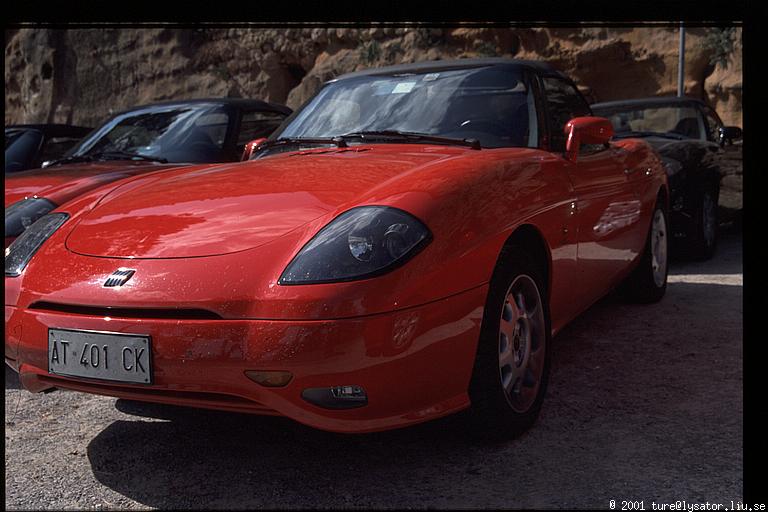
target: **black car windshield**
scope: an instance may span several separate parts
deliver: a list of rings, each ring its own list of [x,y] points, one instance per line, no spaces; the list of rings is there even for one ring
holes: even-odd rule
[[[12,146],[23,139],[25,134],[29,134],[40,135],[36,130],[14,129],[5,129],[5,149],[8,150]]]
[[[611,122],[617,137],[624,135],[628,136],[634,133],[657,134],[671,134],[676,136],[694,139],[706,139],[706,134],[704,124],[695,107],[688,105],[652,105],[646,106],[629,105],[625,106],[600,107],[592,106],[595,115],[608,118]]]
[[[67,159],[101,157],[130,159],[131,155],[165,160],[169,162],[213,162],[221,160],[224,146],[231,119],[230,111],[224,106],[211,103],[195,103],[155,106],[141,108],[113,117],[65,155]]]
[[[24,170],[30,167],[41,144],[43,137],[42,132],[34,129],[5,129],[5,172],[10,172]]]
[[[365,75],[328,83],[293,119],[272,135],[271,140],[300,139],[324,139],[352,134],[367,134],[377,137],[375,142],[404,142],[405,138],[397,138],[398,132],[411,134],[409,141],[418,142],[441,143],[437,137],[476,140],[485,148],[538,146],[537,119],[532,91],[527,87],[518,67],[493,66],[387,75]],[[413,137],[414,133],[436,137],[431,140]]]

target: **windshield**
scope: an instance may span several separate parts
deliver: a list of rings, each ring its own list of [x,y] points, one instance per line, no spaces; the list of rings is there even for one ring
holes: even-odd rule
[[[422,72],[393,75],[370,75],[350,78],[327,84],[294,118],[269,138],[325,138],[360,132],[398,131],[461,139],[477,139],[484,148],[538,146],[536,114],[532,93],[523,81],[519,68],[494,66],[489,67]],[[392,142],[403,142],[394,138]]]
[[[114,153],[130,154],[164,159],[170,162],[213,162],[221,160],[231,116],[228,109],[223,106],[209,103],[157,106],[148,107],[121,114],[109,120],[86,139],[67,153],[66,157],[83,157]]]
[[[23,130],[5,129],[5,149],[7,150],[15,141],[19,139],[24,132]]]
[[[663,134],[667,133],[695,139],[705,139],[705,133],[703,123],[697,111],[693,106],[679,105],[671,105],[667,106],[634,106],[603,108],[593,106],[593,110],[596,115],[608,118],[611,122],[617,136],[634,132],[649,132]]]

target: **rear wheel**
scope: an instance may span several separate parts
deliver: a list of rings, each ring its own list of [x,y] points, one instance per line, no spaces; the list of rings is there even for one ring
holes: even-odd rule
[[[634,302],[645,303],[657,302],[664,296],[667,284],[668,268],[668,224],[666,212],[661,201],[657,201],[653,214],[644,252],[637,267],[624,283],[623,288],[624,295]]]
[[[717,216],[718,200],[719,194],[717,188],[710,188],[703,191],[698,201],[693,220],[693,228],[690,237],[689,249],[691,257],[702,260],[710,259],[713,255],[716,247],[717,239],[718,220]]]
[[[471,415],[475,427],[482,433],[495,439],[514,438],[526,431],[536,420],[546,391],[549,369],[550,324],[543,277],[539,267],[522,248],[514,246],[506,248],[492,279],[485,309],[473,375],[470,385]]]

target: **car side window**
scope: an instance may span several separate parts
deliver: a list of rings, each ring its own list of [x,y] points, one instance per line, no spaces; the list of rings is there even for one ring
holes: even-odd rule
[[[563,131],[566,124],[569,120],[575,117],[592,115],[588,105],[576,88],[570,82],[554,77],[543,77],[542,81],[544,86],[550,127],[550,150],[560,152],[565,151],[566,137]]]
[[[282,123],[286,116],[280,113],[264,111],[252,111],[243,113],[237,140],[237,147],[242,148],[246,143],[258,138],[267,137]]]
[[[219,149],[224,146],[225,139],[230,118],[230,114],[222,110],[218,110],[201,116],[196,119],[194,133],[196,134],[198,141],[209,142]]]
[[[47,138],[43,144],[39,158],[40,162],[43,162],[60,158],[71,148],[81,140],[82,138],[65,136]]]

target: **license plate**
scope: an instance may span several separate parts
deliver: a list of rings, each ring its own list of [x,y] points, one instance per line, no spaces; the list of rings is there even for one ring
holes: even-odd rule
[[[152,384],[152,378],[150,337],[139,335],[49,328],[48,333],[48,373],[130,383]]]

